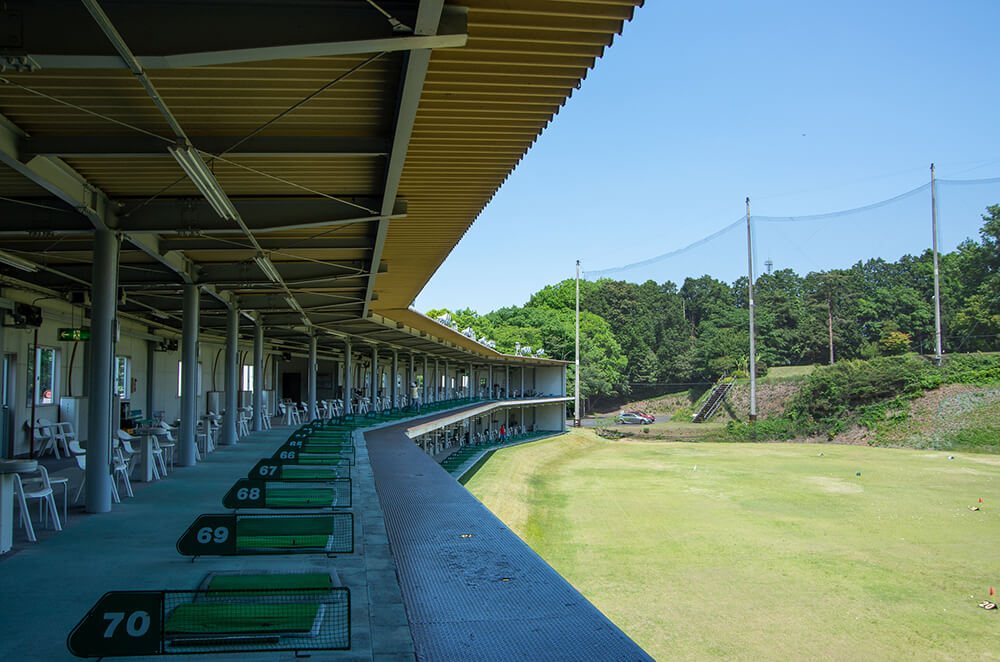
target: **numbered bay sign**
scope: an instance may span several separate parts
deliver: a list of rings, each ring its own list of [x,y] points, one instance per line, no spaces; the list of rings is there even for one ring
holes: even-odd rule
[[[236,555],[236,516],[232,514],[225,515],[200,515],[175,544],[179,553],[186,556],[219,555]]]
[[[223,498],[223,506],[227,508],[267,508],[265,483],[263,480],[247,479],[239,479]]]
[[[327,482],[331,479],[349,477],[351,468],[349,460],[335,464],[310,465],[301,465],[296,460],[264,459],[258,462],[248,473],[247,477],[252,480],[277,481]]]
[[[224,507],[234,509],[262,508],[271,509],[338,508],[350,508],[352,501],[352,483],[349,477],[332,477],[322,481],[266,481],[247,478],[238,480],[229,490],[223,498],[222,503]]]
[[[78,657],[158,655],[162,653],[162,630],[164,606],[164,595],[162,591],[118,591],[105,593],[71,632],[67,640],[67,646],[70,652]]]
[[[354,463],[354,447],[342,447],[315,449],[308,447],[304,449],[283,447],[275,452],[271,459],[281,461],[287,464],[350,465]]]

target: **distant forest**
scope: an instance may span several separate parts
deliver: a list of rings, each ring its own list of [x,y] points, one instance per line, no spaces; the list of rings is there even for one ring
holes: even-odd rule
[[[674,282],[636,284],[617,280],[581,281],[581,394],[592,401],[619,401],[647,388],[710,382],[724,374],[747,373],[749,362],[748,278],[742,277],[730,285],[706,275],[696,278],[688,277],[679,288]],[[799,275],[789,268],[758,276],[754,285],[757,363],[758,375],[772,366],[807,364],[916,352],[934,354],[933,260],[930,249],[918,256],[906,255],[894,263],[875,258],[844,268]],[[942,323],[945,353],[1000,350],[1000,205],[988,206],[978,240],[967,239],[955,251],[939,255]],[[454,327],[495,341],[498,350],[509,353],[544,350],[547,357],[574,361],[575,281],[570,279],[540,289],[524,306],[504,308],[482,315],[470,309],[428,311],[431,318],[450,313]],[[570,387],[575,376],[570,368]]]

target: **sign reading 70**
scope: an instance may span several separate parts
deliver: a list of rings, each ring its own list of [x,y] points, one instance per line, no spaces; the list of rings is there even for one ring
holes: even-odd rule
[[[79,657],[130,656],[135,655],[154,655],[162,653],[162,630],[164,595],[161,591],[118,591],[104,594],[95,605],[71,632],[67,640],[67,645],[70,652]]]

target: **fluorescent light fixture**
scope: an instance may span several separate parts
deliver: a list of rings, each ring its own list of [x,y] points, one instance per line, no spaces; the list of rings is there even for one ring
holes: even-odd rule
[[[197,151],[188,144],[170,145],[168,150],[219,216],[228,220],[237,220],[238,214],[235,208]]]
[[[0,263],[27,272],[36,272],[39,270],[39,266],[32,262],[8,253],[4,251],[0,251]]]
[[[270,261],[268,257],[262,254],[259,254],[253,258],[255,262],[272,283],[281,283],[281,278],[272,262]]]

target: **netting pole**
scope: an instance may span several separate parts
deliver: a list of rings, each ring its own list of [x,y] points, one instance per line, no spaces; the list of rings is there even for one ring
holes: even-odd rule
[[[749,421],[753,422],[757,419],[756,396],[756,372],[755,349],[754,308],[754,297],[753,293],[754,281],[751,222],[750,209],[750,200],[748,196],[746,200],[747,232],[748,264],[748,272],[749,276],[748,287],[749,331],[749,348],[750,398]]]
[[[580,400],[580,304],[579,285],[580,261],[576,260],[576,293],[575,346],[575,361],[574,394],[575,401],[574,412],[574,427],[581,427]]]
[[[935,362],[939,367],[942,363],[943,352],[942,343],[939,274],[938,247],[938,235],[936,219],[936,204],[934,163],[930,165],[931,175],[931,190],[932,242],[934,289],[935,331],[936,336],[935,343]]]

